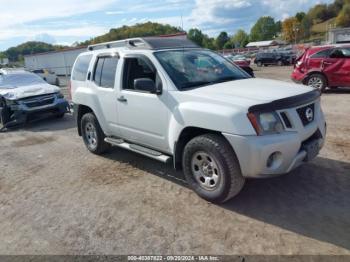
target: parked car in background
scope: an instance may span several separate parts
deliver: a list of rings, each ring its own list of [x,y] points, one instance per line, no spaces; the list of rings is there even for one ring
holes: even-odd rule
[[[233,63],[237,65],[247,72],[249,74],[252,76],[254,76],[254,74],[253,70],[250,66],[251,60],[248,58],[242,55],[228,55],[230,56],[226,56],[226,58],[233,62]]]
[[[320,90],[323,92],[327,88],[350,87],[350,45],[337,45],[331,46],[320,46],[307,49],[297,60],[291,78],[296,82],[311,86]]]
[[[0,130],[15,125],[25,123],[27,120],[40,115],[49,113],[59,118],[63,117],[65,113],[69,111],[69,107],[68,103],[60,92],[60,90],[57,86],[51,85],[35,74],[21,70],[12,70],[0,69]]]
[[[58,76],[53,72],[49,70],[45,69],[38,69],[36,70],[32,70],[31,72],[38,75],[39,76],[48,83],[53,85],[60,86],[60,82]]]
[[[279,66],[288,65],[292,63],[291,58],[290,56],[282,53],[276,52],[263,52],[257,54],[255,59],[254,62],[258,67],[270,65],[277,65]]]
[[[71,79],[71,90],[78,132],[89,151],[95,154],[103,154],[111,145],[129,150],[165,163],[172,161],[175,168],[182,169],[189,186],[200,196],[212,202],[222,203],[237,195],[243,187],[246,178],[267,178],[287,173],[304,163],[315,158],[324,144],[326,126],[320,103],[320,92],[312,88],[274,80],[252,78],[245,72],[219,54],[199,47],[187,39],[163,37],[147,37],[105,43],[89,46],[87,51],[79,55],[73,67]]]

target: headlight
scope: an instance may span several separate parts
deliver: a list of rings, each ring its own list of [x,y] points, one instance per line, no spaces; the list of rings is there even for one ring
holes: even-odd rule
[[[273,112],[265,112],[263,113],[248,113],[248,117],[254,128],[257,134],[257,135],[261,135],[272,134],[281,133],[284,129],[283,125],[277,113]]]

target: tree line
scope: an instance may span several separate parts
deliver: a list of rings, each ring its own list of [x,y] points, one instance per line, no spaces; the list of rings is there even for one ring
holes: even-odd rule
[[[288,42],[294,42],[307,41],[314,34],[311,30],[312,26],[326,22],[331,20],[331,24],[325,26],[350,27],[350,0],[336,0],[330,4],[318,4],[313,7],[307,12],[299,12],[294,15],[282,21],[275,21],[274,17],[266,16],[260,17],[248,33],[241,28],[232,35],[226,32],[221,32],[215,37],[211,37],[203,33],[199,28],[193,28],[188,31],[188,38],[203,47],[210,49],[217,50],[237,48],[245,47],[250,42],[277,39],[285,40]],[[134,37],[141,37],[163,35],[183,32],[182,28],[151,22],[147,22],[129,26],[124,26],[112,29],[106,34],[90,39],[86,41],[73,44],[76,46],[86,46],[86,45],[118,40]],[[60,50],[68,47],[34,41],[30,41],[8,49],[4,52],[0,53],[0,57],[7,57],[12,61],[23,61],[23,56],[32,54]]]
[[[227,32],[222,32],[215,38],[211,38],[200,30],[196,28],[189,30],[188,35],[191,40],[204,47],[212,49],[224,49],[241,48],[246,46],[250,42],[269,40],[277,39],[284,40],[289,43],[298,42],[307,42],[314,33],[312,30],[312,26],[331,20],[329,24],[323,25],[325,26],[323,34],[329,29],[333,27],[350,27],[350,0],[336,0],[330,4],[318,4],[313,7],[307,12],[298,12],[293,16],[281,21],[275,21],[275,19],[269,16],[260,17],[248,33],[242,29],[240,29],[234,34],[230,36]]]

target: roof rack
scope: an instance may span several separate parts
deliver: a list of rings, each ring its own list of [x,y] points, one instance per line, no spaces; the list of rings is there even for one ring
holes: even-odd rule
[[[103,49],[114,48],[122,47],[130,49],[137,49],[160,50],[164,49],[185,48],[198,48],[199,46],[188,39],[187,39],[186,35],[173,35],[169,36],[148,37],[136,38],[132,38],[123,40],[107,42],[88,46],[88,50],[90,51]]]

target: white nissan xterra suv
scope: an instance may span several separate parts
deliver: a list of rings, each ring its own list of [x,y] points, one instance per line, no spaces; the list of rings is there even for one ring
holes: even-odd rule
[[[175,169],[182,169],[189,185],[195,192],[206,200],[218,203],[224,202],[238,194],[242,188],[246,178],[271,177],[289,172],[303,163],[311,160],[317,156],[325,141],[326,125],[320,105],[320,92],[309,87],[277,81],[253,78],[220,55],[212,51],[200,48],[184,37],[148,37],[130,39],[89,46],[87,52],[81,53],[74,64],[71,80],[71,91],[78,131],[89,151],[96,154],[102,154],[112,145],[136,152],[162,162],[173,161]]]

